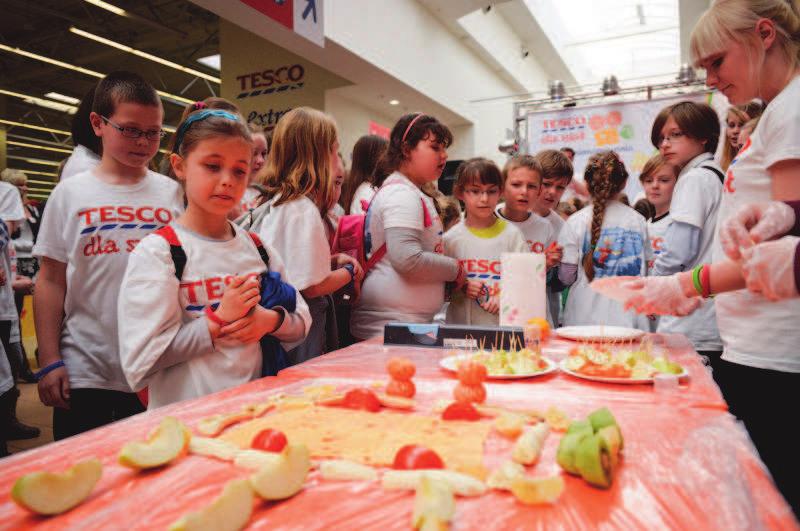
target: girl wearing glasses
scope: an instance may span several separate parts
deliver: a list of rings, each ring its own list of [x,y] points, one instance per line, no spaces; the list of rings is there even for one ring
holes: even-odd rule
[[[669,211],[672,221],[664,236],[664,251],[656,258],[651,272],[652,276],[663,276],[689,270],[698,265],[710,260],[722,190],[723,173],[713,158],[720,136],[720,123],[716,112],[708,105],[685,101],[675,104],[662,110],[656,118],[652,127],[651,140],[667,164],[677,167],[679,171]],[[708,357],[715,366],[723,349],[717,326],[713,302],[709,300],[689,317],[664,316],[658,323],[658,333],[680,333],[686,335],[698,352]]]

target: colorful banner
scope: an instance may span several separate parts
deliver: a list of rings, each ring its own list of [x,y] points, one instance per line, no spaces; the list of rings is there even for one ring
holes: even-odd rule
[[[382,125],[370,120],[368,128],[368,134],[380,136],[388,140],[390,137],[391,129],[388,127]]]
[[[709,102],[709,95],[702,92],[696,93],[642,101],[616,103],[531,112],[527,115],[528,152],[533,154],[544,149],[559,149],[563,147],[570,147],[575,150],[574,166],[577,179],[583,180],[583,172],[589,158],[595,153],[606,150],[613,150],[619,154],[630,174],[625,192],[632,202],[642,190],[637,177],[646,162],[656,151],[649,138],[654,119],[663,108],[681,101]]]

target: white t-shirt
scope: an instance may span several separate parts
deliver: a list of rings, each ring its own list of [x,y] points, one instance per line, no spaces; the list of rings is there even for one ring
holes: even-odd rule
[[[718,295],[716,299],[718,325],[724,345],[723,359],[744,365],[787,372],[800,372],[800,299],[796,298],[773,302],[747,289]],[[743,204],[772,200],[772,179],[767,169],[780,161],[800,159],[800,76],[793,79],[768,105],[754,133],[728,168],[720,210],[720,225]],[[723,260],[725,256],[717,241],[714,253],[715,261]]]
[[[577,264],[577,281],[570,286],[563,317],[564,325],[615,325],[649,330],[647,318],[632,311],[624,311],[621,303],[607,298],[591,289],[582,264],[583,256],[590,251],[591,235],[592,206],[590,205],[571,216],[566,222],[559,236],[559,243],[563,248],[562,263]],[[594,254],[595,263],[604,267],[595,267],[595,279],[611,276],[644,276],[646,272],[646,258],[648,245],[646,221],[639,213],[617,201],[610,201],[605,211],[601,232]]]
[[[14,293],[12,285],[15,277],[15,268],[12,264],[12,256],[13,248],[7,226],[1,219],[0,221],[0,267],[3,271],[5,276],[5,283],[0,288],[0,321],[15,321],[18,316],[16,309],[15,302]]]
[[[543,253],[552,242],[557,241],[557,236],[552,224],[537,214],[530,212],[528,217],[525,221],[517,222],[509,219],[502,215],[503,204],[497,206],[496,215],[516,227],[522,234],[526,242],[529,252]]]
[[[95,174],[95,170],[82,173],[58,184],[54,189],[46,206],[33,254],[50,258],[66,264],[66,293],[64,303],[65,316],[60,337],[60,353],[67,367],[71,388],[97,388],[131,392],[120,365],[118,343],[117,296],[130,254],[140,240],[153,231],[167,224],[183,210],[183,192],[177,182],[149,170],[141,181],[132,185],[114,185],[106,183]]]
[[[561,316],[560,317],[561,303],[561,292],[554,291],[548,285],[546,292],[548,307],[548,318],[551,325],[555,327],[560,326]],[[555,210],[551,210],[543,219],[549,222],[553,230],[552,240],[558,241],[560,233],[566,222]]]
[[[553,238],[557,239],[560,233],[566,222],[555,210],[551,210],[547,216],[543,216],[542,218],[549,222],[553,228],[554,234]]]
[[[324,223],[316,205],[306,197],[302,197],[278,206],[272,206],[270,212],[265,217],[258,234],[264,244],[273,247],[282,258],[285,264],[289,282],[299,291],[320,283],[331,273],[330,248]],[[276,198],[269,200],[269,205],[274,205]]]
[[[687,265],[688,271],[700,264],[712,262],[712,244],[715,236],[722,186],[718,175],[703,166],[719,168],[711,153],[703,153],[690,161],[681,171],[673,192],[670,209],[670,216],[673,222],[682,222],[701,229],[701,239],[698,254],[693,262]],[[706,299],[702,306],[690,315],[685,317],[663,316],[659,319],[658,333],[680,333],[686,335],[697,351],[718,351],[722,349],[722,344],[717,327],[714,300]]]
[[[7,222],[10,221],[21,221],[26,219],[25,216],[24,208],[19,190],[14,185],[0,180],[0,220]]]
[[[251,186],[248,186],[245,190],[240,204],[242,212],[247,212],[248,210],[256,208],[260,204],[261,192],[259,189]]]
[[[73,152],[67,160],[61,172],[60,181],[61,181],[92,169],[99,165],[101,159],[97,155],[85,146],[79,144],[74,148]]]
[[[668,227],[673,222],[669,212],[659,217],[646,221],[650,243],[650,254],[648,257],[648,270],[652,268],[654,263],[658,256],[664,252],[665,248],[665,243],[664,238],[666,234]]]
[[[487,287],[489,296],[499,296],[501,288],[501,264],[500,260],[502,253],[510,252],[517,253],[530,251],[530,246],[526,243],[520,230],[512,224],[501,219],[497,219],[492,227],[484,229],[469,228],[463,221],[451,228],[444,236],[444,245],[445,255],[458,259],[464,269],[468,280],[478,280]],[[462,290],[455,290],[447,310],[446,322],[451,324],[499,326],[499,314],[491,314],[480,307],[476,300],[466,298]]]
[[[351,331],[356,338],[367,338],[382,334],[384,325],[390,321],[420,323],[429,323],[444,303],[444,282],[434,281],[423,281],[398,273],[391,264],[388,256],[384,256],[367,275],[362,287],[361,295],[354,306],[351,318]],[[385,229],[402,228],[418,230],[422,235],[421,245],[424,252],[443,253],[443,227],[432,199],[426,195],[405,176],[396,171],[384,181],[383,187],[392,186],[388,189],[376,194],[365,221],[367,236],[371,241],[371,252],[377,251],[385,242]],[[422,203],[424,201],[431,224],[427,228]]]
[[[122,366],[130,386],[136,390],[149,385],[149,409],[219,391],[256,379],[260,376],[262,357],[260,343],[243,344],[233,339],[218,338],[214,343],[215,351],[159,371],[147,378],[147,374],[183,326],[197,318],[205,319],[204,307],[220,302],[227,280],[235,275],[259,275],[267,270],[253,241],[244,230],[234,225],[236,237],[224,241],[205,238],[174,223],[174,228],[187,259],[180,283],[175,276],[175,269],[168,242],[161,236],[151,235],[142,240],[131,255],[120,291],[119,302],[120,327],[119,335]],[[265,244],[271,270],[280,273],[285,280],[285,270],[279,255]],[[298,291],[296,312],[310,325],[308,307]]]
[[[362,205],[362,201],[366,201],[367,205],[371,202],[375,194],[376,190],[369,182],[363,182],[357,187],[350,205],[350,214],[364,214],[364,210]]]

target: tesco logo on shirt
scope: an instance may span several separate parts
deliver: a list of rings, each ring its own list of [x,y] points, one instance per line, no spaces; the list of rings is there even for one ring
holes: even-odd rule
[[[468,273],[490,273],[494,275],[500,275],[500,260],[476,259],[468,259],[466,260],[462,260],[461,262]]]
[[[100,206],[79,211],[78,216],[88,225],[97,223],[114,222],[132,222],[136,221],[144,223],[157,223],[168,224],[172,219],[172,213],[168,209],[161,207],[157,208],[149,206],[136,207],[128,206]]]

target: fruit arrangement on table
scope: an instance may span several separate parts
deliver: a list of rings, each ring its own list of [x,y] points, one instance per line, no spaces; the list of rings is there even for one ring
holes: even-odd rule
[[[619,347],[604,345],[589,344],[577,346],[571,349],[568,356],[561,366],[569,372],[589,377],[596,377],[626,380],[646,380],[654,378],[657,374],[681,375],[685,374],[684,368],[680,365],[669,360],[664,356],[653,357],[652,347],[649,343],[643,342],[637,346]]]
[[[487,368],[475,359],[463,362],[458,368],[459,382],[453,391],[454,401],[447,401],[436,416],[414,413],[413,386],[414,365],[406,359],[391,359],[388,368],[391,379],[384,394],[361,386],[343,390],[328,386],[306,387],[303,396],[276,395],[227,415],[215,415],[197,422],[195,433],[174,417],[166,417],[145,441],[125,444],[119,455],[119,463],[137,471],[169,466],[187,453],[228,462],[251,472],[248,477],[227,482],[216,499],[202,509],[187,513],[173,523],[171,530],[195,529],[238,530],[248,525],[256,500],[284,501],[302,490],[311,471],[318,470],[321,480],[378,482],[382,489],[416,491],[411,524],[416,529],[447,529],[455,514],[455,496],[481,496],[492,490],[510,492],[520,504],[530,505],[555,503],[566,487],[562,476],[532,477],[526,472],[540,461],[545,442],[551,431],[564,431],[569,421],[564,413],[552,408],[546,415],[485,405]],[[623,436],[607,408],[592,413],[586,421],[572,421],[559,446],[557,461],[568,473],[581,475],[590,484],[607,488],[619,463]],[[34,513],[52,516],[72,509],[90,496],[102,474],[102,465],[96,458],[78,463],[64,473],[35,472],[19,478],[12,489],[12,500]],[[483,444],[491,429],[514,443],[506,461],[490,471],[483,467]]]

